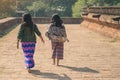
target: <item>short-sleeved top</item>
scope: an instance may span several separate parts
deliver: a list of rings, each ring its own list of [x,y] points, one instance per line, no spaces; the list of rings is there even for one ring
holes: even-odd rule
[[[17,38],[21,40],[21,42],[36,42],[36,37],[35,33],[39,36],[41,36],[41,33],[35,24],[31,25],[27,26],[29,25],[24,24],[23,23],[20,27]],[[32,29],[28,26],[33,26],[33,28]]]

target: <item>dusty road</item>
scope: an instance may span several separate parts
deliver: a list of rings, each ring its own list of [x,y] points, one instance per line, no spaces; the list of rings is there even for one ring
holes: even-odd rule
[[[16,47],[16,38],[19,27],[17,27],[8,34],[1,38],[0,39],[0,80],[120,80],[120,43],[116,42],[109,38],[107,38],[91,31],[84,27],[79,25],[66,25],[66,26],[68,37],[70,41],[69,43],[65,42],[64,60],[60,61],[60,65],[62,66],[57,67],[59,66],[52,65],[51,52],[51,47],[50,42],[44,35],[47,29],[48,24],[39,24],[38,26],[43,35],[43,36],[45,40],[45,44],[41,43],[40,39],[37,40],[37,44],[35,53],[34,57],[36,65],[35,66],[33,69],[31,74],[27,73],[24,66],[24,59],[23,54],[21,48],[17,50]]]

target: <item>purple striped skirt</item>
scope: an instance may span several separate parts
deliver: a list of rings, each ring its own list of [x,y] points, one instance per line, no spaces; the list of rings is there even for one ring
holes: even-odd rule
[[[35,44],[37,43],[33,42],[22,42],[22,47],[24,54],[25,61],[26,67],[27,68],[33,68],[34,66],[34,59],[33,58],[35,50]]]
[[[52,58],[63,59],[64,46],[64,43],[56,42],[52,42],[52,49],[53,51]]]

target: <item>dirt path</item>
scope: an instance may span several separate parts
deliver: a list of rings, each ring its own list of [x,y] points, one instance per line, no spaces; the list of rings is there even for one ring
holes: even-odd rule
[[[56,66],[52,65],[51,52],[51,48],[50,41],[46,38],[44,36],[46,43],[44,44],[42,44],[39,38],[38,40],[34,57],[36,65],[35,66],[33,69],[32,73],[30,74],[27,73],[24,67],[24,59],[21,48],[18,51],[16,48],[16,38],[19,27],[18,27],[13,30],[8,34],[2,38],[0,38],[0,80],[120,80],[120,43],[116,42],[112,42],[112,39],[104,37],[99,34],[93,32],[79,25],[66,25],[67,33],[68,33],[68,37],[70,41],[69,43],[65,43],[64,60],[63,60],[60,62],[61,66]],[[46,24],[38,24],[39,28],[44,35],[48,25]]]

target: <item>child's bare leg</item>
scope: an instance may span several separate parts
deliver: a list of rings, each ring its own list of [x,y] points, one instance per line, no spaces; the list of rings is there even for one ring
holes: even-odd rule
[[[57,59],[57,66],[59,66],[59,59]]]
[[[55,58],[53,58],[53,65],[55,65]]]

